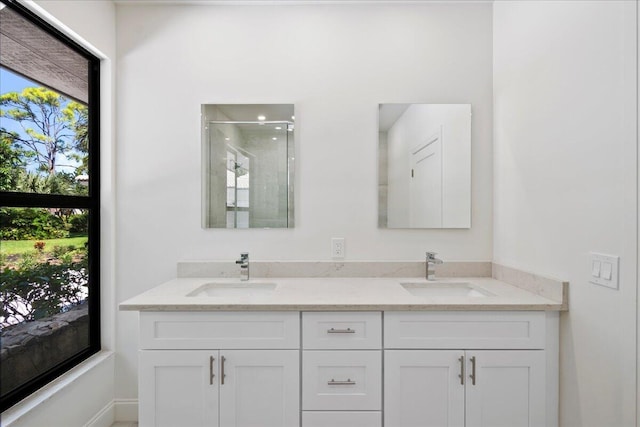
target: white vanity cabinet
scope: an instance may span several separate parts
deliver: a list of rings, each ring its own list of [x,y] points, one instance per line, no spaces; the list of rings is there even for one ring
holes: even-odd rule
[[[139,420],[140,426],[176,426],[180,425],[191,426],[219,426],[219,407],[218,403],[219,389],[217,382],[209,379],[214,375],[210,360],[217,353],[209,351],[176,351],[160,350],[158,351],[141,351],[139,357]]]
[[[289,311],[183,312],[140,312],[140,332],[139,419],[141,427],[191,427],[383,427],[558,427],[558,312],[528,311],[409,311],[354,311],[308,312]]]
[[[385,350],[385,425],[397,427],[444,427],[545,426],[545,370],[544,351],[502,351],[410,350]]]
[[[299,394],[300,390],[300,352],[299,333],[300,316],[298,312],[244,312],[198,313],[172,312],[152,313],[142,312],[141,317],[141,340],[139,386],[139,420],[142,427],[148,426],[187,427],[193,426],[282,427],[298,426],[300,422]]]
[[[381,427],[382,421],[382,312],[302,312],[302,419],[303,427]]]
[[[140,426],[206,426],[210,427],[225,426],[294,426],[299,424],[298,398],[299,394],[299,352],[295,350],[223,350],[217,351],[195,350],[155,350],[140,352]]]
[[[547,337],[547,328],[557,323],[557,317],[539,312],[385,312],[385,362],[384,371],[385,397],[384,414],[385,426],[402,427],[473,427],[522,426],[537,427],[557,425],[557,377],[557,346],[553,344],[553,337]],[[554,335],[557,342],[557,327]]]

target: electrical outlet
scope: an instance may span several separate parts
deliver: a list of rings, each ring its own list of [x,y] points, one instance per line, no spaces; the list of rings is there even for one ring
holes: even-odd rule
[[[335,259],[344,259],[345,257],[345,239],[343,238],[332,238],[331,241],[331,257]]]

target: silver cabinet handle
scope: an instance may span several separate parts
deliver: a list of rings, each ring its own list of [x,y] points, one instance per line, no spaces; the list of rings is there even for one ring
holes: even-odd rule
[[[224,356],[221,356],[221,369],[220,376],[221,380],[221,385],[224,385],[224,380],[226,376],[226,375],[224,372],[224,366],[226,359]]]
[[[213,356],[210,356],[210,361],[209,365],[210,369],[210,385],[213,385],[213,381],[215,376],[213,370],[213,366],[215,359]]]
[[[465,373],[465,365],[464,356],[460,356],[459,359],[461,368],[459,376],[461,385],[464,385]]]
[[[476,385],[476,357],[474,356],[473,355],[470,359],[471,362],[472,372],[470,376],[470,377],[472,380],[472,385]]]
[[[354,329],[349,328],[343,329],[339,329],[331,328],[327,330],[327,333],[332,334],[352,334],[356,332]]]
[[[333,379],[332,379],[326,384],[331,385],[355,385],[356,383],[356,381],[351,381],[353,380],[348,379],[345,381],[336,381]]]

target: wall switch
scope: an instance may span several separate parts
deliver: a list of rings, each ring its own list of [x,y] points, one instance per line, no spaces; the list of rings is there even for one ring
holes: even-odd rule
[[[345,239],[343,238],[332,238],[331,241],[331,257],[335,259],[344,259],[345,257]]]
[[[619,257],[615,256],[591,252],[590,254],[591,266],[591,276],[589,281],[594,284],[596,284],[618,290],[619,286],[618,280],[619,264]]]
[[[592,277],[597,278],[601,277],[600,276],[601,266],[601,262],[599,261],[594,260],[593,262],[592,260]]]

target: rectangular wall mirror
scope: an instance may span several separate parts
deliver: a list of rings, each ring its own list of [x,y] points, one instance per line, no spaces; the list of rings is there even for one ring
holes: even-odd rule
[[[378,208],[379,228],[471,228],[471,104],[379,104],[379,204]]]
[[[295,116],[293,104],[204,104],[202,108],[202,168],[203,172],[202,199],[202,223],[204,228],[290,228],[294,226],[293,188]]]

